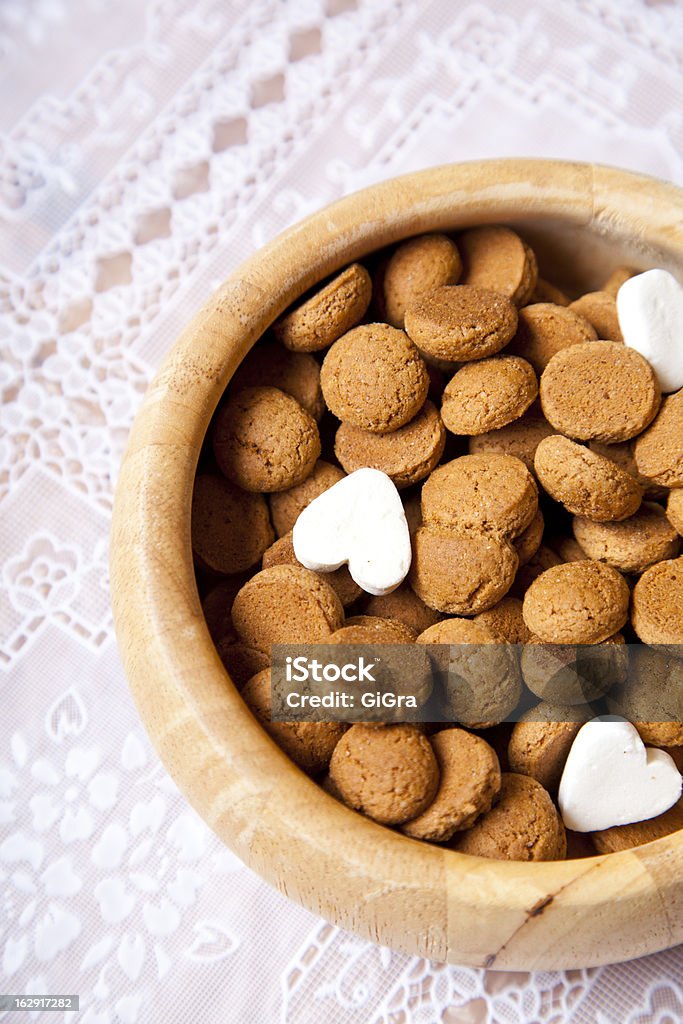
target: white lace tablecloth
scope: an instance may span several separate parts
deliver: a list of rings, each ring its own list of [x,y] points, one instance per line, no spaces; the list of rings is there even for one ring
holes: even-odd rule
[[[114,639],[108,594],[107,537],[116,471],[131,422],[153,371],[183,325],[214,287],[252,251],[300,216],[370,181],[435,163],[500,155],[554,156],[615,163],[683,183],[683,6],[677,0],[289,0],[0,0],[0,383],[3,393],[0,475],[0,676],[2,687],[0,777],[1,992],[80,994],[83,1023],[410,1024],[680,1021],[683,1017],[683,948],[602,970],[512,975],[433,964],[346,935],[279,895],[224,848],[188,807],[153,753],[129,697]]]

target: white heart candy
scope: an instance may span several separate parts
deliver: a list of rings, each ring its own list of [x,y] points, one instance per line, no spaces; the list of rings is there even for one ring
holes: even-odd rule
[[[345,477],[311,502],[299,516],[293,530],[293,546],[296,557],[305,567],[317,571],[332,571],[347,563],[353,580],[368,593],[379,596],[391,592],[403,581],[410,567],[412,554],[410,536],[401,499],[394,484],[386,474],[371,468],[362,468]]]
[[[672,758],[663,750],[645,747],[635,727],[624,719],[605,716],[591,720],[580,729],[571,748],[560,783],[558,801],[565,825],[576,832],[590,832],[653,818],[672,807],[680,797],[683,781]]]
[[[664,270],[654,269],[635,276],[620,286],[616,299],[619,324],[626,345],[633,348],[646,358],[655,372],[661,390],[665,393],[675,392],[683,387],[683,288],[672,274]]]

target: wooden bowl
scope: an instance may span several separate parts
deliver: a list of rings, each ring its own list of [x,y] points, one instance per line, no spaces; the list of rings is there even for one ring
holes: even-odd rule
[[[668,184],[607,167],[540,160],[502,160],[444,166],[392,180],[343,199],[282,234],[242,265],[194,317],[171,351],[148,392],[132,431],[117,487],[112,538],[112,591],[118,639],[134,698],[157,751],[173,778],[208,825],[253,869],[283,893],[344,928],[381,944],[441,961],[514,970],[563,969],[616,962],[683,942],[683,831],[631,851],[565,862],[525,863],[484,860],[408,839],[338,804],[289,761],[251,716],[220,662],[203,618],[194,575],[190,542],[190,503],[198,455],[210,418],[236,367],[262,332],[302,292],[338,268],[409,235],[494,222],[519,226],[544,261],[552,251],[554,266],[544,272],[561,285],[569,266],[585,291],[595,287],[621,262],[683,270],[683,192]]]

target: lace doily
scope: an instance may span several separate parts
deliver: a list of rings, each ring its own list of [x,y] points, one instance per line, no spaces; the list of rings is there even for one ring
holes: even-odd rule
[[[433,964],[369,944],[337,930],[277,894],[224,849],[186,804],[157,761],[131,703],[115,646],[108,595],[107,534],[116,473],[128,429],[155,366],[200,303],[255,248],[309,211],[374,180],[435,163],[496,155],[556,156],[615,163],[683,183],[683,8],[674,0],[494,0],[484,3],[390,0],[66,0],[4,0],[0,7],[0,385],[3,391],[0,473],[0,667],[4,693],[0,774],[1,989],[5,992],[80,993],[83,1024],[139,1024],[158,1021],[389,1024],[676,1021],[683,1019],[683,950],[677,949],[622,966],[565,973],[510,975]]]

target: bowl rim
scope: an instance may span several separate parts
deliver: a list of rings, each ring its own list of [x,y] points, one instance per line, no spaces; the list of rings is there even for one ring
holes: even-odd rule
[[[209,421],[230,377],[253,343],[295,298],[342,266],[410,235],[520,219],[556,220],[610,238],[634,241],[666,263],[683,260],[683,190],[653,178],[602,165],[524,159],[479,161],[445,165],[391,179],[343,198],[283,232],[239,267],[188,323],[152,381],[133,425],[117,482],[111,536],[111,582],[116,634],[132,694],[155,749],[176,783],[211,828],[252,868],[287,895],[336,924],[388,946],[441,961],[520,970],[594,966],[643,955],[683,941],[683,831],[630,851],[560,862],[526,863],[483,860],[414,840],[373,823],[338,803],[290,762],[251,715],[223,667],[207,630],[196,586],[190,542],[190,500],[198,458]]]

